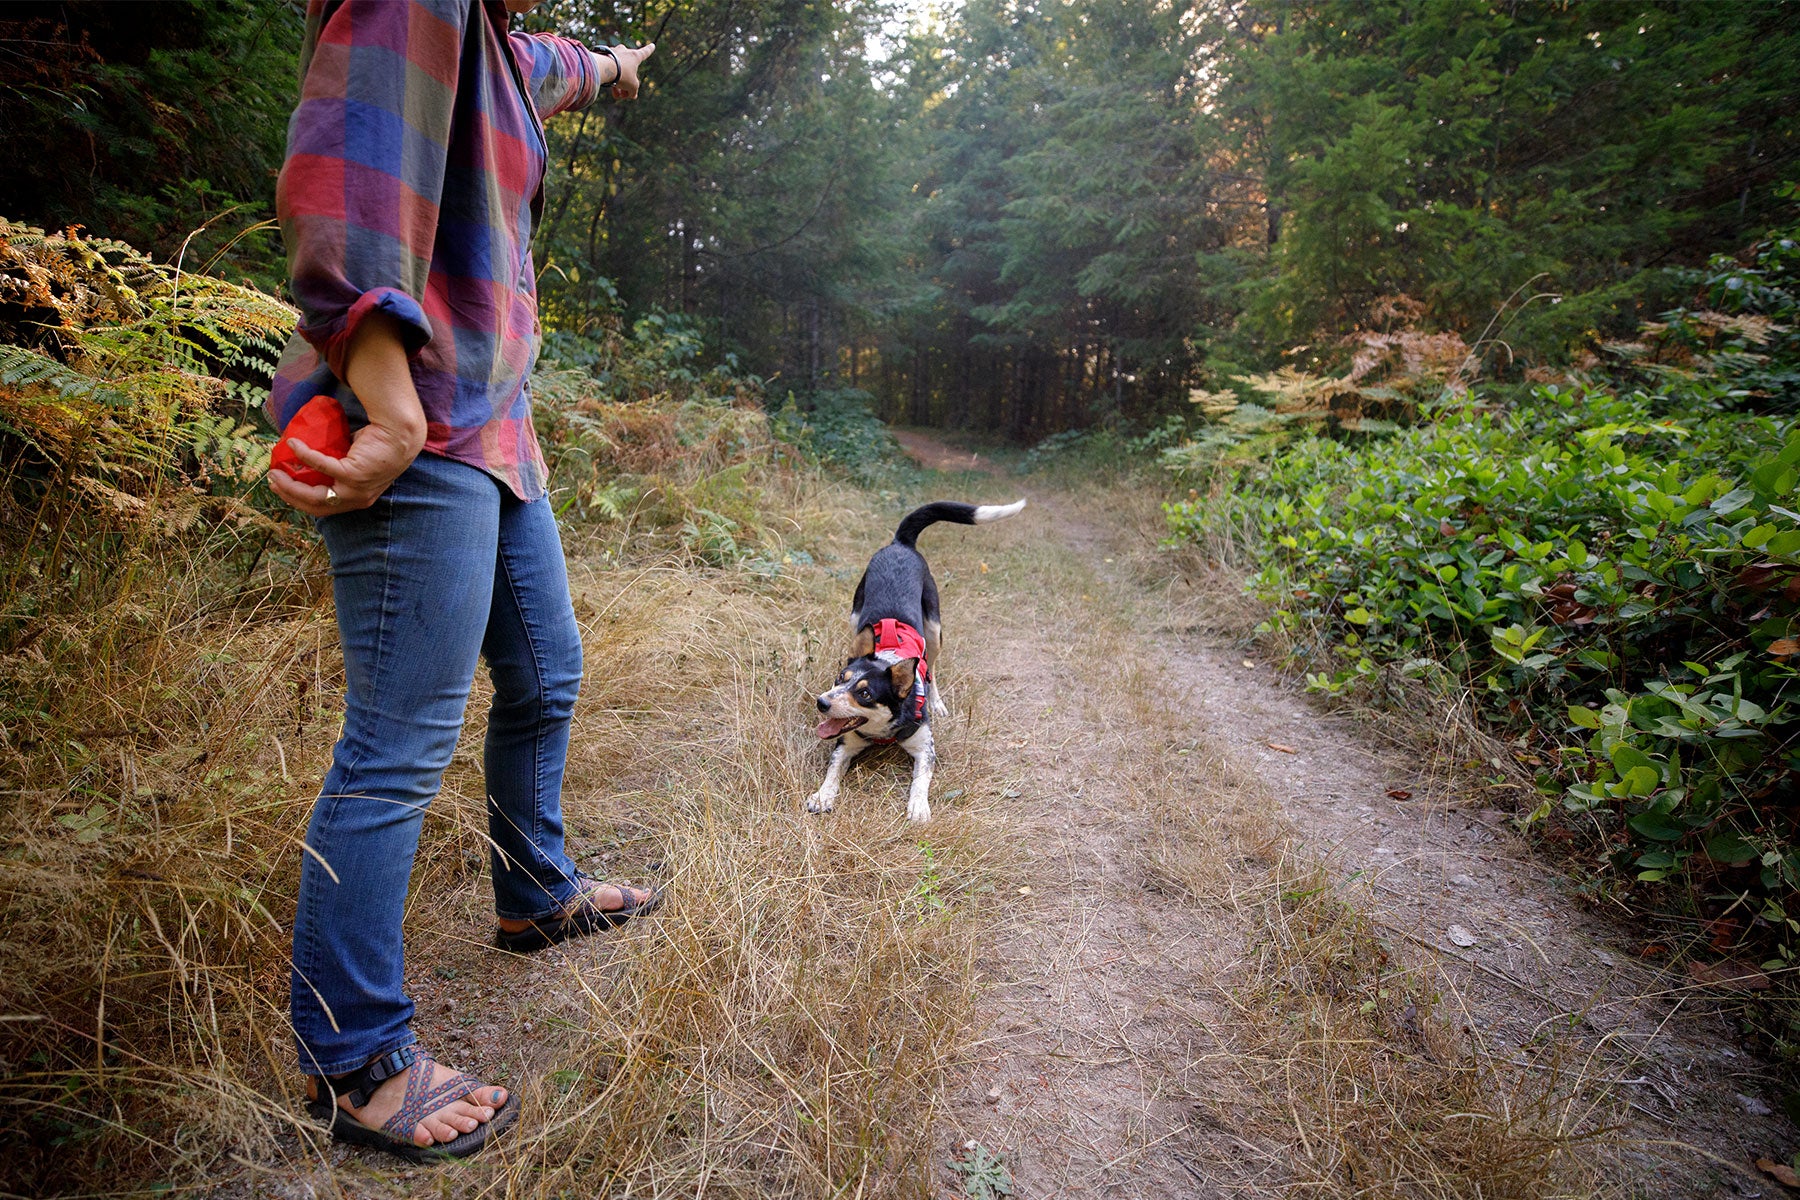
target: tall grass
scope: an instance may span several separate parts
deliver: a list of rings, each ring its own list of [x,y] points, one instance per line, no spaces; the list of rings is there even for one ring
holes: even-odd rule
[[[745,385],[684,368],[659,341],[615,332],[606,361],[544,379],[537,401],[553,440],[577,609],[590,650],[565,800],[575,849],[597,874],[661,880],[671,895],[663,915],[631,932],[525,961],[484,948],[491,924],[478,744],[486,691],[478,685],[469,733],[426,824],[408,908],[409,981],[423,1038],[446,1061],[519,1088],[527,1118],[490,1156],[444,1171],[452,1191],[530,1196],[678,1193],[896,1194],[921,1188],[932,1098],[969,1013],[975,915],[957,899],[988,870],[979,817],[933,825],[929,851],[871,807],[824,824],[800,819],[817,748],[792,717],[840,638],[813,615],[843,605],[842,582],[808,563],[833,545],[821,507],[854,508],[775,444]],[[266,448],[247,418],[256,376],[292,315],[269,297],[150,264],[124,247],[3,227],[0,239],[0,494],[0,1030],[0,1194],[120,1194],[274,1170],[331,1194],[363,1194],[382,1176],[376,1160],[336,1161],[302,1118],[286,1013],[288,937],[305,820],[339,726],[343,681],[323,559],[310,532],[253,489]]]

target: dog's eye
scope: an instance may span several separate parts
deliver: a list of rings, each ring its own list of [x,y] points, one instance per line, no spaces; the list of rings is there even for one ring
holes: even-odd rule
[[[871,693],[869,688],[865,683],[856,687],[856,695],[858,699],[864,702],[870,701],[871,697]]]

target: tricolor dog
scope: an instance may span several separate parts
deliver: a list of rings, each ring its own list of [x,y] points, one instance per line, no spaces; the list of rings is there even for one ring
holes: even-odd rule
[[[903,518],[891,543],[875,553],[855,590],[851,616],[852,652],[834,687],[815,698],[823,718],[815,730],[821,739],[836,741],[824,782],[806,806],[813,813],[831,811],[847,767],[868,747],[899,743],[915,760],[907,812],[909,819],[923,822],[931,816],[928,794],[936,758],[928,718],[948,713],[930,668],[937,659],[941,636],[939,597],[930,569],[914,544],[921,531],[940,521],[980,525],[1013,516],[1027,505],[1023,499],[1006,506],[982,506],[942,501],[924,505]]]

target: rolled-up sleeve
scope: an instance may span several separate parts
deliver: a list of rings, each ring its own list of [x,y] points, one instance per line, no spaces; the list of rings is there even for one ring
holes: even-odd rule
[[[309,21],[319,26],[302,83],[301,100],[290,122],[287,153],[277,186],[277,209],[288,253],[293,297],[301,312],[298,333],[314,346],[334,374],[343,379],[345,352],[360,322],[371,312],[382,311],[399,322],[409,355],[418,353],[434,335],[422,304],[426,292],[443,191],[459,58],[469,6],[465,4],[356,0],[318,4],[309,5]]]
[[[540,117],[547,118],[558,113],[584,108],[598,97],[600,90],[600,75],[593,55],[579,42],[556,35],[514,32],[509,39],[523,74],[528,81],[533,103]]]

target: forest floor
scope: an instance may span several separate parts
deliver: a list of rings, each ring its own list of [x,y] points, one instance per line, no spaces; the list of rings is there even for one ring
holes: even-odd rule
[[[572,581],[605,686],[579,722],[568,787],[571,829],[592,841],[593,869],[622,877],[659,873],[671,890],[666,913],[620,934],[518,961],[480,946],[482,891],[459,889],[411,937],[421,1033],[447,1062],[536,1089],[508,1166],[408,1170],[364,1152],[288,1143],[284,1164],[244,1164],[219,1194],[284,1196],[790,1194],[960,1197],[1775,1196],[1787,1193],[1753,1164],[1796,1150],[1770,1071],[1741,1045],[1734,993],[1659,969],[1635,935],[1534,856],[1465,776],[1370,723],[1333,714],[1246,647],[1253,614],[1232,578],[1158,546],[1155,502],[1138,492],[1016,478],[934,438],[902,431],[903,444],[931,471],[916,496],[839,499],[880,509],[803,514],[832,531],[796,584],[745,592],[730,573],[615,576],[571,545]],[[945,597],[940,764],[930,825],[905,823],[905,758],[873,754],[852,769],[832,815],[803,813],[825,762],[804,718],[806,695],[829,676],[854,575],[903,511],[926,498],[1005,502],[1030,498],[1019,518],[975,529],[939,525],[920,540]],[[805,935],[854,941],[855,978],[895,990],[873,1018],[851,993],[804,990],[805,972],[759,966],[779,922],[862,921]],[[796,1003],[813,1008],[827,1078],[820,1092],[756,1047],[754,1026],[779,1028]],[[870,1131],[887,1124],[885,1152],[841,1158],[832,1130],[831,1071],[866,1072]],[[699,1045],[634,1054],[667,1034],[673,995],[748,1011],[727,1029],[694,1025]],[[930,1067],[876,1069],[881,1021],[933,1035]],[[929,966],[916,1004],[882,964],[910,955]],[[756,1164],[782,1154],[819,1161],[816,1176]],[[833,1068],[832,1055],[866,1033],[871,1048]],[[923,920],[933,941],[872,944],[914,928]],[[754,1049],[753,1073],[731,1075],[738,1046]],[[568,1147],[578,1122],[608,1126]]]

